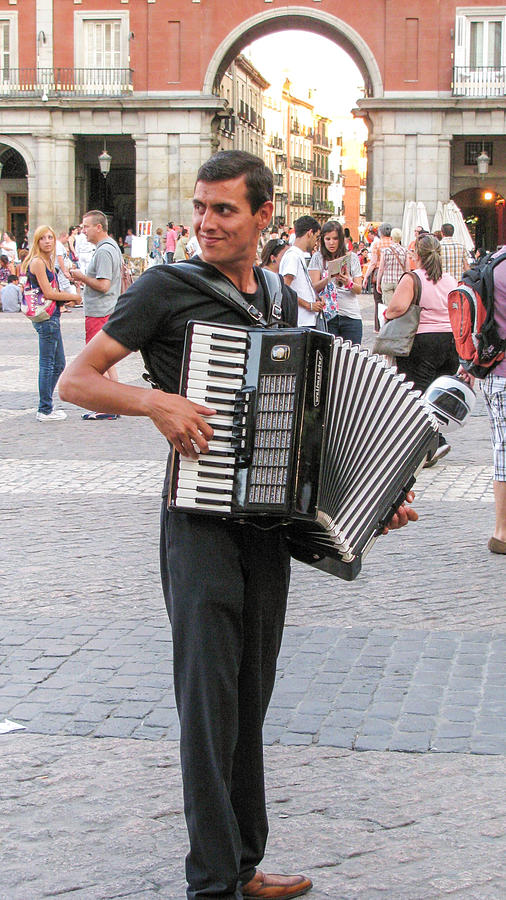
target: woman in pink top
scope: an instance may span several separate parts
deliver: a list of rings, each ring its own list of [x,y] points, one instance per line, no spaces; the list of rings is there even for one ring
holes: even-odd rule
[[[447,301],[448,293],[458,285],[451,275],[442,273],[440,243],[432,234],[423,234],[415,241],[414,256],[416,265],[414,272],[421,282],[420,306],[421,310],[420,322],[411,352],[408,357],[396,357],[398,372],[406,374],[406,378],[414,383],[415,388],[423,392],[439,376],[456,374],[459,364],[448,313]],[[414,293],[414,281],[410,274],[406,274],[400,280],[385,313],[385,319],[393,319],[404,314],[412,302]],[[440,433],[438,449],[425,464],[432,466],[450,451],[450,446]]]

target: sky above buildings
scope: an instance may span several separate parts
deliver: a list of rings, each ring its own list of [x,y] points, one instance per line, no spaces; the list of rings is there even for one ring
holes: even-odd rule
[[[309,32],[292,30],[272,34],[255,41],[242,51],[264,77],[269,81],[274,90],[281,86],[287,77],[292,81],[292,93],[300,99],[308,99],[308,89],[314,90],[311,102],[315,104],[315,111],[332,119],[349,115],[357,100],[363,96],[363,79],[357,67],[345,51],[330,40]]]

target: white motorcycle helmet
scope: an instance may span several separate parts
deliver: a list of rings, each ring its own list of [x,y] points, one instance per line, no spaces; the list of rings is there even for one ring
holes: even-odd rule
[[[463,427],[475,404],[476,396],[473,390],[466,382],[455,376],[440,376],[427,389],[424,395],[426,401],[433,411],[439,423],[442,430],[451,431],[459,427]]]

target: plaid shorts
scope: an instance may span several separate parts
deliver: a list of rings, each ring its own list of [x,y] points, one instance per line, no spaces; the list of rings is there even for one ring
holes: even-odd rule
[[[491,433],[494,456],[494,480],[499,481],[506,481],[506,377],[490,374],[483,381],[483,392],[491,424]]]

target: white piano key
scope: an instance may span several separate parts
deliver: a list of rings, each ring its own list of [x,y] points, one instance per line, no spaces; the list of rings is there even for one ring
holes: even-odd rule
[[[247,339],[247,331],[238,327],[229,327],[215,324],[195,323],[193,330],[193,335],[205,335],[209,337],[212,334],[218,333],[233,337],[238,337],[245,340]]]
[[[175,505],[182,508],[188,508],[213,511],[216,512],[231,512],[231,503],[212,503],[208,501],[204,502],[197,502],[197,498],[182,498],[180,499],[176,498]]]

